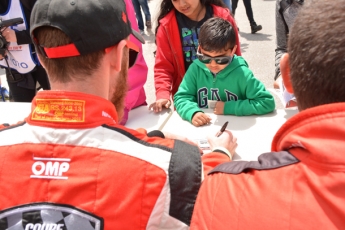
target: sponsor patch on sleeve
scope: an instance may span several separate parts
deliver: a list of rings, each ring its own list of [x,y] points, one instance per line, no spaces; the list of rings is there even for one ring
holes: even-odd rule
[[[0,230],[11,230],[13,229],[18,230],[74,230],[78,229],[87,230],[103,230],[104,228],[103,219],[94,215],[71,206],[49,203],[35,203],[33,204],[23,205],[4,210],[0,212]]]
[[[36,105],[35,109],[32,113],[32,120],[42,121],[65,122],[85,122],[85,101],[81,100],[57,99],[36,99]]]

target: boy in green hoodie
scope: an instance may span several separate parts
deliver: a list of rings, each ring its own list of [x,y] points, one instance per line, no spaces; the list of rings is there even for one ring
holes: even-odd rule
[[[236,47],[236,38],[234,30],[231,24],[222,18],[215,17],[209,19],[201,26],[199,36],[198,58],[190,65],[174,98],[174,104],[177,111],[182,118],[189,121],[196,126],[201,126],[210,123],[211,118],[202,112],[201,108],[208,108],[216,100],[215,106],[211,106],[215,114],[222,115],[233,115],[242,116],[256,114],[265,114],[271,112],[275,109],[275,104],[273,96],[267,91],[264,86],[259,80],[255,78],[247,63],[242,57],[235,55]]]

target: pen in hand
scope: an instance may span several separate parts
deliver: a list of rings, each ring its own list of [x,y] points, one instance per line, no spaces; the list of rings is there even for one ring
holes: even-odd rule
[[[221,128],[219,132],[217,132],[216,137],[219,137],[225,130],[228,124],[228,120],[227,122],[225,122],[223,126]]]

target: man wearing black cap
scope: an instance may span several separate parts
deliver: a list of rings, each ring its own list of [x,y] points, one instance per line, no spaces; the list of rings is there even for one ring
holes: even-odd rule
[[[31,20],[31,35],[42,64],[46,69],[51,82],[52,90],[39,92],[32,102],[32,111],[25,121],[0,130],[0,229],[108,229],[188,229],[197,193],[204,174],[212,167],[222,162],[228,161],[237,145],[231,133],[226,131],[219,137],[215,137],[208,139],[216,151],[205,155],[201,160],[199,149],[182,141],[158,137],[149,137],[144,130],[137,131],[129,129],[118,124],[123,111],[123,99],[126,92],[127,69],[134,63],[138,48],[127,39],[131,33],[142,42],[140,35],[132,31],[122,0],[111,1],[81,0],[38,0],[33,10]]]

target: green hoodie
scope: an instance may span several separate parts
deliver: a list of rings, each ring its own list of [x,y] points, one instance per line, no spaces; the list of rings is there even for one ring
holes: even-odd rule
[[[273,96],[266,90],[264,86],[259,80],[255,78],[247,63],[242,57],[234,55],[232,62],[217,74],[213,74],[206,66],[197,59],[189,67],[181,83],[177,92],[174,97],[174,105],[177,111],[182,118],[191,122],[193,115],[197,112],[202,112],[201,108],[208,108],[208,100],[225,101],[224,112],[225,115],[233,115],[242,116],[256,114],[265,114],[271,112],[275,109],[275,104]]]

